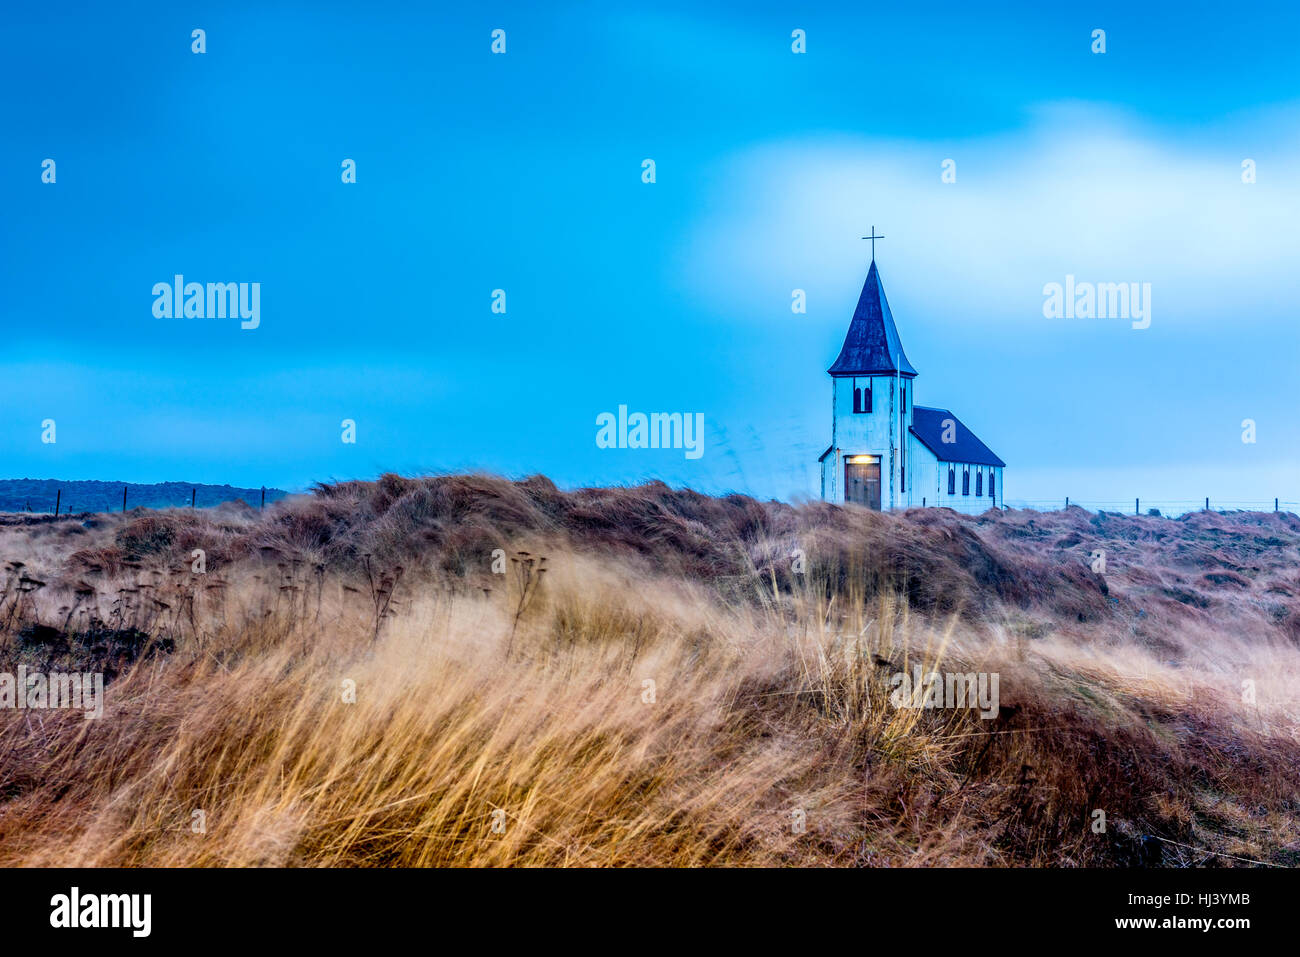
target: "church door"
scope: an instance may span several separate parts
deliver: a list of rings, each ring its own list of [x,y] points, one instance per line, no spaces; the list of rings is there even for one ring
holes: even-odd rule
[[[845,501],[865,506],[877,510],[881,508],[881,482],[879,457],[866,455],[848,456],[845,466]]]

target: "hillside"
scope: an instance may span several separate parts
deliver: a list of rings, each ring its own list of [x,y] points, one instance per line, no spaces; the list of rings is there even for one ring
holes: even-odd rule
[[[147,484],[97,481],[73,481],[54,479],[25,479],[0,479],[0,512],[52,513],[56,505],[56,497],[61,491],[61,498],[57,499],[61,512],[72,513],[121,511],[124,487],[127,492],[127,507],[161,508],[190,506],[193,496],[196,507],[202,508],[239,500],[256,507],[261,503],[262,490],[178,482],[153,483]],[[267,488],[266,502],[279,500],[289,494],[282,490]]]
[[[935,509],[886,514],[816,503],[796,506],[647,486],[562,492],[544,478],[385,478],[337,484],[257,510],[231,505],[0,525],[0,561],[7,576],[0,617],[0,669],[102,671],[108,684],[103,719],[47,710],[39,722],[0,708],[0,865],[390,865],[1297,866],[1300,855],[1300,518],[1288,513],[1192,513],[1180,518],[1008,510],[970,518]],[[899,707],[897,680],[917,671],[998,676],[994,707]],[[201,838],[190,828],[195,810],[207,821]]]

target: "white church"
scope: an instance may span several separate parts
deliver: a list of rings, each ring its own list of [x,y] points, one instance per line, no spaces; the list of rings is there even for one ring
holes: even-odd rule
[[[833,420],[831,446],[821,455],[822,499],[837,503],[856,503],[876,510],[944,505],[971,514],[1002,506],[1004,462],[949,410],[915,404],[916,371],[904,353],[873,255],[867,278],[839,355],[831,367]]]

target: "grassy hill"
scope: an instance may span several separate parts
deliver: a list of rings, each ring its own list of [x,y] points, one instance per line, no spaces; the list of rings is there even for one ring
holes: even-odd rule
[[[20,479],[0,479],[0,512],[19,512],[52,513],[56,503],[56,494],[61,491],[60,511],[72,513],[122,511],[123,489],[127,489],[127,507],[164,508],[190,505],[192,490],[198,507],[210,507],[226,502],[241,500],[257,508],[261,501],[261,489],[253,489],[175,482],[145,484],[114,482],[24,478]],[[282,490],[267,488],[266,502],[278,500],[288,494]]]
[[[322,487],[259,512],[240,507],[105,515],[88,527],[78,520],[0,524],[0,669],[100,670],[108,681],[105,717],[0,710],[0,865],[438,865],[1235,866],[1300,864],[1300,722],[1294,690],[1300,671],[1300,520],[1290,513],[1190,513],[1180,518],[1014,510],[969,517],[934,509],[885,514],[818,503],[796,506],[647,486],[561,492],[545,478],[385,478]],[[999,676],[997,706],[908,707],[895,696],[899,676],[915,672]],[[188,830],[194,808],[205,810],[208,833],[197,839]]]

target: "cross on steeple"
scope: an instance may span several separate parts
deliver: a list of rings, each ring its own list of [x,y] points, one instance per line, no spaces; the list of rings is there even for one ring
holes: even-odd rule
[[[886,238],[882,235],[876,235],[874,224],[871,227],[871,236],[861,238],[865,240],[869,238],[872,242],[872,260],[874,263],[874,252],[875,240]]]

